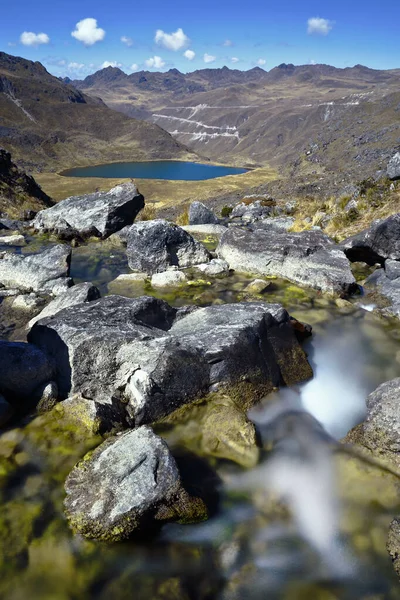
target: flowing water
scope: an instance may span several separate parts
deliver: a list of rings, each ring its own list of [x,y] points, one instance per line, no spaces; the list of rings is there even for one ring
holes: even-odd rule
[[[215,511],[207,522],[194,525],[170,524],[152,538],[111,545],[90,542],[71,534],[62,515],[63,481],[72,466],[96,440],[90,440],[85,448],[68,432],[59,433],[45,415],[14,426],[0,438],[0,489],[2,508],[0,515],[0,563],[3,575],[0,579],[0,597],[12,600],[148,599],[295,600],[379,600],[400,598],[399,586],[385,548],[388,525],[399,508],[396,495],[378,468],[368,467],[358,459],[344,455],[333,459],[318,445],[319,427],[300,432],[275,463],[262,451],[260,464],[249,472],[225,460],[207,460],[184,453],[177,458],[194,486],[205,481]],[[362,296],[343,308],[315,292],[299,288],[283,280],[273,279],[260,300],[282,303],[295,318],[313,325],[313,335],[305,345],[316,375],[310,382],[274,393],[249,413],[266,448],[268,426],[274,419],[273,408],[310,412],[336,440],[365,418],[365,397],[382,382],[400,375],[400,325],[364,309]],[[192,270],[190,284],[175,290],[152,289],[149,282],[113,282],[117,275],[129,272],[124,249],[106,242],[94,242],[73,250],[71,273],[76,282],[89,280],[98,285],[103,294],[116,293],[132,297],[151,293],[177,306],[193,303],[203,306],[251,299],[244,289],[253,277],[235,273],[227,277],[208,279]],[[289,495],[292,519],[271,493],[285,488]],[[38,251],[49,242],[41,239],[21,251]],[[290,478],[281,478],[282,472],[290,473]]]
[[[231,175],[236,175],[246,173],[248,169],[233,167],[178,161],[149,161],[147,162],[126,162],[105,164],[101,165],[75,168],[63,172],[62,175],[70,177],[87,177],[120,178],[160,179],[171,180],[183,180],[194,181],[211,179]]]

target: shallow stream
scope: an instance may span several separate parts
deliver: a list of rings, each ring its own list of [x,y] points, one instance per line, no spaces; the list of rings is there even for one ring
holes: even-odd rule
[[[336,557],[317,550],[269,496],[267,459],[264,452],[253,478],[240,467],[224,460],[190,457],[192,482],[207,481],[210,492],[215,491],[215,511],[210,521],[195,525],[168,525],[152,539],[109,545],[90,542],[70,533],[62,514],[63,480],[73,465],[85,451],[70,432],[57,439],[57,431],[45,415],[11,429],[0,440],[0,454],[5,466],[0,466],[0,489],[2,508],[0,515],[0,597],[12,600],[105,599],[169,599],[274,600],[394,599],[400,597],[400,588],[385,548],[386,535],[391,518],[398,510],[397,500],[379,469],[372,469],[372,480],[365,477],[366,466],[354,458],[342,459],[335,491],[343,509],[334,525],[341,537]],[[129,272],[124,249],[106,242],[94,242],[73,250],[71,273],[76,282],[91,281],[101,289],[102,294],[115,293],[132,297],[151,293],[177,306],[193,303],[201,305],[259,299],[282,303],[294,317],[313,326],[313,336],[305,345],[316,376],[303,385],[277,391],[249,413],[257,425],[261,441],[270,404],[275,401],[285,406],[302,407],[313,415],[335,439],[339,439],[365,417],[365,397],[382,382],[400,376],[400,324],[377,316],[364,308],[361,295],[340,309],[333,300],[278,279],[271,279],[268,289],[257,299],[248,295],[244,288],[254,277],[234,273],[227,277],[208,279],[192,270],[190,284],[175,290],[153,290],[149,283],[112,282],[120,274]],[[311,517],[318,529],[331,517],[319,505]],[[305,484],[299,495],[312,510],[313,491]],[[19,252],[38,251],[49,242],[37,240]],[[8,484],[2,487],[1,482],[6,474]]]

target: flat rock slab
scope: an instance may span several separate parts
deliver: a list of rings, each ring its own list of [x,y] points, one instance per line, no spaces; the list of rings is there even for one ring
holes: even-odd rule
[[[141,427],[137,429],[107,440],[96,449],[91,456],[77,465],[68,476],[65,486],[66,493],[65,506],[67,517],[72,528],[87,537],[107,541],[116,541],[128,538],[138,527],[142,527],[156,519],[161,508],[174,503],[178,496],[181,488],[180,478],[177,466],[165,442],[151,431],[150,427]]]
[[[4,257],[0,259],[0,282],[4,287],[18,289],[24,291],[46,291],[53,293],[54,288],[64,287],[64,291],[71,283],[68,279],[70,270],[71,250],[69,246],[60,244],[52,247],[40,253],[32,255],[23,255],[11,253],[6,253]]]
[[[152,274],[165,271],[172,266],[182,268],[210,261],[210,255],[207,249],[179,226],[162,219],[135,223],[129,230],[127,240],[127,253],[129,266],[132,270]]]
[[[15,234],[17,235],[1,236],[0,237],[0,245],[5,245],[10,246],[21,247],[26,245],[26,242],[24,236],[19,234]]]
[[[39,231],[47,230],[59,234],[66,233],[70,231],[75,232],[84,237],[93,236],[104,239],[128,225],[132,224],[140,210],[144,208],[144,199],[133,183],[124,183],[113,188],[108,192],[96,192],[91,194],[71,197],[59,202],[54,206],[38,213],[32,223],[34,228]]]
[[[400,260],[400,212],[385,219],[376,221],[367,229],[343,241],[340,246],[351,261],[361,261],[366,263],[372,265],[378,262],[382,263],[387,259]]]
[[[280,305],[260,303],[241,303],[178,311],[162,301],[152,297],[143,297],[131,299],[118,296],[109,296],[98,300],[65,309],[36,323],[27,338],[50,356],[54,356],[57,364],[57,384],[62,398],[76,394],[103,404],[122,403],[128,419],[136,425],[155,422],[178,408],[222,386],[250,386],[250,395],[255,401],[257,388],[261,395],[281,383],[292,384],[312,377],[312,370],[296,338],[289,315]]]
[[[357,285],[351,271],[350,264],[343,252],[328,236],[319,231],[309,231],[298,233],[280,233],[272,230],[258,229],[251,231],[235,228],[231,228],[223,235],[217,248],[217,254],[229,263],[230,268],[238,271],[258,274],[266,276],[278,276],[308,287],[335,294],[348,294],[357,290]]]
[[[29,327],[31,327],[38,321],[43,318],[53,315],[62,310],[68,307],[78,305],[82,303],[92,301],[100,298],[100,293],[97,287],[87,281],[73,286],[50,302],[44,309],[29,322]]]

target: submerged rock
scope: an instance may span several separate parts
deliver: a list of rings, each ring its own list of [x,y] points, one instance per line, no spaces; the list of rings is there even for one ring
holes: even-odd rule
[[[385,219],[376,221],[367,229],[359,233],[344,240],[340,245],[346,255],[352,262],[361,261],[373,265],[378,262],[382,263],[387,259],[400,260],[400,212]]]
[[[132,182],[116,186],[108,192],[96,192],[91,194],[71,197],[59,202],[55,206],[39,212],[33,221],[33,227],[39,231],[43,230],[65,235],[71,233],[72,237],[76,234],[83,237],[94,236],[104,239],[126,226],[133,223],[137,215],[144,207],[144,199]]]
[[[69,277],[71,254],[71,247],[64,245],[56,245],[45,250],[39,254],[24,256],[25,255],[7,253],[3,258],[0,258],[0,282],[7,288],[16,288],[23,291],[46,291],[50,293],[59,293],[59,289],[65,291],[72,283]]]
[[[234,399],[243,405],[252,404],[262,395],[281,383],[289,385],[312,377],[312,372],[305,355],[298,343],[288,313],[279,305],[259,303],[234,304],[179,311],[160,300],[150,297],[130,299],[117,296],[109,296],[96,301],[68,308],[36,323],[27,338],[56,360],[58,384],[61,399],[76,393],[101,404],[121,403],[127,419],[136,424],[151,423],[219,387],[233,388]]]
[[[58,296],[53,300],[36,316],[28,323],[31,328],[38,320],[52,315],[68,307],[78,305],[82,303],[92,301],[100,298],[100,293],[97,287],[88,282],[83,282],[72,287],[68,290]]]
[[[285,278],[298,284],[308,286],[326,292],[337,294],[347,294],[352,293],[358,289],[348,261],[342,250],[328,237],[319,231],[309,231],[298,233],[279,233],[275,231],[258,228],[254,231],[233,228],[228,230],[222,237],[217,250],[218,255],[226,260],[230,267],[238,271],[256,273],[269,276],[273,275]]]
[[[54,374],[54,366],[50,357],[33,344],[2,341],[0,341],[0,394],[4,395],[7,401],[14,406],[24,408],[26,404],[32,405],[40,399],[42,391],[42,386],[53,380]]]
[[[177,271],[171,270],[163,272],[154,274],[151,279],[151,285],[154,287],[165,287],[182,285],[186,280],[186,275],[181,271]]]
[[[206,248],[180,227],[163,219],[156,220],[137,223],[129,229],[127,247],[128,264],[132,270],[144,272],[151,274],[162,272],[173,266],[182,268],[210,261],[210,255]]]
[[[164,441],[152,432],[149,427],[141,427],[116,437],[110,438],[98,447],[90,456],[86,457],[75,467],[67,478],[65,487],[66,491],[65,508],[67,517],[72,528],[77,532],[87,537],[105,541],[117,541],[129,538],[136,529],[152,525],[153,521],[176,520],[197,520],[205,517],[206,511],[202,501],[198,500],[194,510],[190,510],[190,499],[182,487],[179,473],[176,463]]]
[[[397,152],[391,159],[388,164],[387,169],[387,176],[392,180],[400,179],[400,152]]]
[[[218,224],[219,220],[210,208],[200,202],[194,202],[190,204],[189,213],[189,225],[210,224]]]

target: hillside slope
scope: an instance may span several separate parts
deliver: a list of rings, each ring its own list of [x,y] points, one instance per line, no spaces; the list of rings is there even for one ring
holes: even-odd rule
[[[51,199],[41,188],[31,176],[22,171],[12,162],[10,153],[0,147],[0,211],[12,217],[19,217],[24,209],[40,210],[52,206],[54,203]]]
[[[41,64],[0,52],[0,145],[12,152],[13,160],[26,168],[37,170],[57,170],[66,167],[122,160],[138,160],[172,158],[185,160],[192,156],[187,148],[156,124],[136,120],[110,109],[98,98],[89,97],[72,86],[63,82],[49,74]]]

